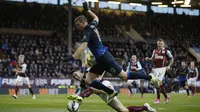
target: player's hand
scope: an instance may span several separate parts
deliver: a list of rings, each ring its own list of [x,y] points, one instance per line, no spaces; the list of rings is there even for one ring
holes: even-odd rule
[[[13,69],[12,71],[17,74],[18,74],[18,70],[17,69]]]
[[[152,58],[146,57],[145,60],[147,61],[152,60]]]
[[[135,69],[133,70],[138,71],[138,68],[136,67],[131,67],[131,69]]]
[[[90,10],[89,9],[88,3],[85,1],[81,4],[83,4],[83,9],[86,11]]]

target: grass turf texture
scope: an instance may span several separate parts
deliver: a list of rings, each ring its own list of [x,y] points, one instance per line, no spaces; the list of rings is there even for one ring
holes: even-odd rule
[[[67,95],[61,94],[63,95],[36,95],[38,99],[32,100],[30,95],[24,96],[19,96],[19,99],[15,99],[8,95],[0,95],[0,112],[68,112],[66,108],[67,102],[68,104]],[[154,94],[146,94],[145,93],[144,98],[140,98],[140,94],[136,94],[132,97],[130,98],[127,93],[127,95],[123,94],[119,94],[118,97],[125,106],[127,106],[136,105],[134,106],[142,105],[145,103],[149,103],[152,107],[156,108],[158,112],[200,112],[200,94],[196,94],[195,96],[189,98],[184,94],[170,94],[171,98],[168,104],[164,104],[164,99],[161,94],[161,103],[159,104],[153,104],[156,95]],[[115,111],[105,104],[98,96],[94,95],[89,98],[85,99],[79,110],[79,112],[115,112]]]

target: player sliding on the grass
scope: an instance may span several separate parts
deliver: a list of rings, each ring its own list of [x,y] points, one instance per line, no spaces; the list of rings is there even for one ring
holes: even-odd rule
[[[91,68],[86,78],[86,83],[91,87],[102,90],[109,94],[110,97],[109,98],[108,102],[110,102],[117,94],[117,92],[109,88],[104,85],[98,80],[94,80],[94,76],[95,77],[101,74],[105,71],[106,71],[116,76],[119,76],[121,79],[126,81],[128,79],[143,79],[150,80],[155,83],[156,81],[154,77],[149,75],[138,75],[131,72],[127,74],[115,60],[112,54],[107,50],[108,48],[104,46],[101,40],[101,38],[97,28],[96,28],[98,24],[99,20],[99,18],[90,10],[89,9],[87,2],[84,1],[83,4],[83,8],[92,18],[93,20],[89,25],[86,17],[82,15],[77,17],[75,20],[76,27],[79,31],[83,32],[83,37],[82,42],[80,46],[74,54],[66,59],[64,60],[66,61],[75,60],[73,59],[78,59],[87,46],[90,50],[95,58],[96,62]]]
[[[79,71],[77,71],[73,73],[74,80],[75,78],[76,80],[81,82],[81,86],[84,87],[78,90],[82,91],[81,90],[83,91],[81,92],[77,92],[77,93],[81,93],[80,94],[68,96],[68,99],[71,100],[80,99],[77,97],[81,97],[80,96],[84,98],[89,97],[92,93],[93,95],[93,93],[98,95],[103,101],[107,102],[107,100],[109,97],[110,96],[106,93],[100,90],[97,90],[93,88],[88,88],[87,87],[84,82],[85,79],[84,78],[85,76]],[[156,110],[151,107],[148,103],[146,103],[142,106],[130,106],[126,107],[120,102],[116,96],[115,96],[112,101],[109,102],[108,105],[118,112],[138,112],[145,111],[152,112],[156,112]],[[114,90],[114,88],[112,84],[108,81],[106,80],[102,80],[102,76],[98,76],[100,77],[96,77],[96,81],[97,80],[101,81],[103,85],[113,90]],[[105,71],[103,74],[104,75]],[[88,89],[83,89],[86,88]],[[82,103],[81,101],[80,104]]]

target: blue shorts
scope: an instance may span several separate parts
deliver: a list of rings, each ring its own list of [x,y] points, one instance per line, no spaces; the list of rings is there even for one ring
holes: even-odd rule
[[[113,56],[110,52],[106,51],[104,54],[96,59],[96,63],[91,67],[90,72],[93,73],[101,75],[104,71],[108,72],[116,76],[117,75],[122,71],[122,69],[120,65],[116,62]]]
[[[183,87],[183,89],[186,85],[187,81],[186,80],[183,80],[179,81],[179,87]]]

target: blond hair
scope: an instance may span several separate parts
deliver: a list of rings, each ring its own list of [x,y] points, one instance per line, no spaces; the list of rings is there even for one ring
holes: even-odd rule
[[[77,21],[84,22],[88,22],[86,17],[83,15],[81,15],[77,17],[74,21],[76,24]]]

